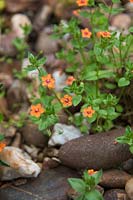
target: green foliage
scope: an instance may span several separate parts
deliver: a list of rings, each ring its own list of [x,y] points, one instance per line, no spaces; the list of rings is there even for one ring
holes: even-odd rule
[[[75,200],[103,200],[102,194],[97,190],[96,189],[97,184],[99,183],[102,176],[102,172],[101,170],[97,172],[92,175],[89,175],[87,171],[84,172],[82,179],[80,178],[69,178],[68,181],[72,188],[77,192],[78,196],[79,197],[75,197]]]
[[[26,40],[28,35],[31,33],[32,28],[31,26],[26,24],[27,25],[21,26],[21,28],[24,34],[24,37],[17,37],[12,41],[14,42],[12,42],[15,48],[17,49],[18,53],[17,58],[21,60],[22,61],[24,59],[26,52],[27,51],[29,47]]]
[[[129,146],[130,151],[133,155],[133,132],[130,126],[127,126],[125,131],[124,135],[117,138],[116,141],[119,143],[124,144],[128,144]]]
[[[4,140],[4,135],[0,134],[0,141]]]
[[[132,31],[133,31],[132,27],[129,28],[129,34],[124,34],[122,30],[119,36],[116,31],[109,32],[109,23],[111,16],[123,11],[123,7],[117,8],[112,5],[115,3],[119,3],[119,0],[113,0],[111,5],[108,5],[104,2],[100,3],[96,3],[92,0],[84,10],[82,7],[78,13],[82,18],[88,19],[91,26],[91,35],[88,39],[83,37],[81,28],[81,18],[72,17],[68,22],[62,20],[59,26],[55,25],[55,32],[54,37],[60,39],[67,35],[69,38],[69,45],[64,41],[62,49],[56,54],[57,58],[66,61],[69,67],[66,68],[66,74],[74,77],[74,81],[70,85],[66,85],[61,94],[56,94],[54,88],[50,89],[42,85],[42,76],[46,76],[47,72],[41,67],[46,63],[46,59],[40,55],[35,56],[29,52],[28,56],[30,63],[26,69],[26,71],[31,71],[37,69],[39,73],[40,86],[39,87],[39,99],[33,98],[32,104],[35,105],[39,103],[45,108],[45,112],[38,117],[31,117],[34,123],[38,124],[40,130],[47,130],[58,121],[58,115],[61,110],[64,110],[69,116],[69,122],[80,128],[83,133],[87,133],[88,129],[88,124],[94,132],[100,132],[110,130],[114,125],[114,121],[120,116],[123,111],[125,111],[119,103],[123,95],[126,88],[130,83],[133,78],[133,64],[130,60],[131,46],[133,39]],[[78,116],[72,114],[70,109],[62,104],[60,98],[66,95],[71,96],[72,100],[72,106],[78,110],[79,114]],[[105,35],[98,35],[105,32]],[[90,111],[86,111],[87,107]],[[88,122],[84,123],[84,121]]]

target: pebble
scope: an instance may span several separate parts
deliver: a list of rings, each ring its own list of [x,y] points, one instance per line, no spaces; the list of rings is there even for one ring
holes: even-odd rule
[[[33,145],[37,147],[43,147],[47,146],[48,140],[48,136],[47,136],[43,134],[41,134],[43,133],[39,131],[37,126],[31,123],[27,122],[27,123],[21,130],[22,135],[24,140],[26,144],[31,145]]]
[[[1,171],[2,177],[1,175],[1,180],[11,180],[15,178],[17,177],[15,176],[22,177],[36,177],[38,176],[40,172],[40,168],[39,167],[36,163],[31,160],[27,159],[24,155],[21,149],[14,147],[6,146],[0,154],[0,158],[3,162],[7,163],[10,167],[9,166],[9,170],[11,170],[9,174],[11,176],[7,176],[8,173],[5,173],[4,169],[7,167],[3,167],[3,171]]]
[[[104,200],[129,200],[125,191],[126,190],[118,189],[113,189],[106,191],[104,195]]]
[[[82,136],[82,135],[79,129],[72,125],[67,125],[59,123],[55,124],[53,129],[53,133],[48,143],[49,146],[53,146],[65,144],[67,142],[71,140]]]
[[[100,182],[100,185],[107,188],[124,188],[126,183],[131,177],[132,176],[127,173],[121,170],[115,169],[109,169],[111,170],[104,171],[103,174],[102,178]]]
[[[34,21],[33,26],[36,31],[39,31],[46,26],[44,25],[47,25],[48,23],[48,21],[52,13],[53,9],[52,10],[51,6],[47,5],[45,5],[41,8],[40,13],[39,11],[35,17]]]
[[[21,140],[22,138],[20,133],[19,132],[17,133],[16,134],[15,138],[14,138],[12,143],[11,146],[16,147],[18,147],[19,148],[21,144]]]
[[[127,193],[129,198],[131,199],[129,200],[133,200],[133,178],[131,178],[131,179],[127,181],[125,188],[126,193]]]
[[[127,14],[121,13],[123,14],[119,14],[113,17],[111,23],[111,25],[119,29],[123,29],[121,30],[125,29],[128,29],[130,27],[131,23],[131,19],[129,15]]]
[[[37,40],[35,47],[37,52],[40,52],[41,51],[45,54],[53,53],[57,52],[59,48],[58,43],[58,41],[51,38],[51,35],[47,33],[47,30],[43,30],[40,34]]]

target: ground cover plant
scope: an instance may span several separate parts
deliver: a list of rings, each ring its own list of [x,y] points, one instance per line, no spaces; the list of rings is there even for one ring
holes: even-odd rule
[[[54,13],[48,19],[53,20],[52,29],[50,25],[44,30],[37,27],[41,26],[41,21],[35,27],[36,19],[33,24],[29,20],[27,24],[21,25],[17,30],[11,30],[6,29],[4,21],[0,19],[0,34],[12,37],[11,45],[14,52],[11,56],[1,56],[0,63],[4,62],[8,65],[17,60],[22,70],[13,69],[11,80],[8,75],[5,81],[0,73],[0,78],[4,83],[0,83],[0,162],[0,170],[2,171],[6,167],[20,173],[17,177],[37,177],[42,169],[48,170],[57,166],[57,172],[56,176],[60,178],[60,168],[58,173],[58,165],[63,165],[69,168],[74,168],[76,173],[76,178],[71,178],[66,174],[66,180],[74,193],[74,195],[69,198],[77,200],[104,200],[107,187],[102,178],[106,173],[106,169],[112,170],[112,166],[117,167],[116,171],[124,171],[121,165],[127,159],[131,158],[130,152],[133,153],[133,139],[132,122],[133,109],[130,100],[126,99],[126,95],[132,95],[133,72],[132,54],[133,32],[133,27],[131,26],[125,29],[116,29],[111,25],[113,17],[125,12],[123,4],[118,0],[107,1],[79,0],[58,1],[66,7],[72,6],[71,11],[71,16],[66,20],[62,17],[59,23],[60,12],[57,18],[53,19],[55,14],[54,11],[49,11]],[[40,37],[41,33],[46,39],[43,46],[47,45],[47,41],[58,43],[59,47],[55,51],[51,53],[52,49],[45,53],[37,47],[35,38]],[[2,106],[5,99],[7,99],[8,113],[2,110],[1,101],[2,99]],[[17,161],[20,167],[16,168],[14,167],[18,158],[22,159],[26,164],[21,164]],[[117,152],[118,162],[114,154],[113,161],[108,159],[112,152]],[[12,162],[3,154],[7,151],[11,152]],[[4,0],[0,4],[0,12],[7,7]],[[5,132],[11,127],[15,128],[9,134]],[[119,127],[123,127],[126,129],[120,129],[123,135],[119,136]],[[52,64],[48,64],[51,57],[55,59]],[[25,13],[32,18],[34,12]],[[92,167],[88,167],[89,159],[92,161]],[[62,155],[68,156],[68,164]],[[73,143],[72,139],[76,139],[81,142]],[[26,152],[30,161],[22,154]],[[35,198],[43,199],[39,193],[40,197],[35,194]],[[86,138],[85,147],[82,138]],[[54,68],[56,61],[60,64]],[[118,188],[124,188],[120,183]],[[9,100],[16,102],[12,105]],[[75,156],[75,155],[79,158],[79,164]],[[119,153],[123,155],[119,159]],[[5,156],[5,162],[1,158]],[[53,172],[53,180],[56,169]],[[61,176],[64,175],[61,168]],[[73,133],[77,135],[72,138]],[[113,175],[108,182],[111,182]],[[63,76],[65,77],[63,81],[61,80]],[[58,135],[63,137],[58,139]],[[75,144],[75,148],[70,144]],[[71,150],[67,149],[67,144]],[[51,136],[55,136],[54,140]],[[99,144],[97,148],[95,144]],[[109,136],[107,139],[105,135]],[[117,135],[120,137],[113,137]],[[111,164],[114,162],[116,165]]]
[[[109,31],[109,21],[112,14],[117,14],[122,11],[122,8],[113,8],[114,3],[118,3],[120,1],[112,1],[111,6],[109,6],[105,3],[94,3],[94,1],[77,1],[77,3],[82,10],[74,10],[74,15],[81,16],[88,20],[91,27],[90,29],[86,28],[80,28],[80,20],[76,18],[73,18],[67,23],[63,20],[60,25],[55,27],[55,37],[60,38],[67,34],[69,35],[70,48],[64,48],[56,54],[58,58],[66,60],[69,66],[65,69],[69,75],[62,93],[58,94],[54,91],[55,85],[55,81],[51,74],[46,74],[48,73],[39,67],[45,63],[46,59],[37,57],[32,54],[29,54],[30,65],[27,67],[27,71],[38,70],[40,83],[39,90],[38,89],[40,98],[34,99],[30,114],[33,121],[38,124],[41,131],[49,128],[58,121],[58,112],[63,108],[69,116],[69,121],[79,127],[82,132],[84,133],[88,132],[88,128],[83,122],[85,118],[91,126],[92,131],[99,132],[109,130],[114,127],[114,120],[120,116],[124,109],[120,103],[123,94],[133,77],[133,65],[130,59],[130,48],[133,40],[132,33],[132,27],[130,27],[126,35],[122,30],[119,34],[115,31]],[[69,108],[72,107],[79,107],[80,114],[77,116],[72,115]]]

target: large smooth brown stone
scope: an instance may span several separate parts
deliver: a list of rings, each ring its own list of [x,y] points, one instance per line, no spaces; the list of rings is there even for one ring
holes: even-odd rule
[[[124,188],[126,183],[132,176],[125,172],[121,170],[113,169],[105,171],[104,170],[103,174],[100,184],[101,186],[109,188]]]
[[[109,169],[119,165],[126,160],[131,157],[131,154],[130,154],[128,145],[118,144],[115,143],[115,139],[119,136],[122,135],[125,131],[125,129],[121,128],[122,129],[118,129],[103,133],[88,135],[70,141],[65,144],[60,148],[59,153],[59,158],[62,162],[63,165],[69,166],[69,167],[78,169],[81,168],[81,169],[88,168],[92,169],[92,168],[97,170],[102,168],[103,169]]]

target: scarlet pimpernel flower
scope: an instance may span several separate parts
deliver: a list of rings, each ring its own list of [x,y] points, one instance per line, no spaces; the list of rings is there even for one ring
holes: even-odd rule
[[[79,16],[80,10],[81,9],[76,9],[78,10],[73,10],[73,15],[78,16]]]
[[[67,86],[68,85],[72,85],[72,84],[76,79],[72,76],[68,76],[67,80],[66,81]]]
[[[88,0],[78,0],[76,1],[78,5],[79,6],[87,6],[88,4]]]
[[[42,85],[50,89],[53,89],[55,86],[55,82],[54,78],[52,78],[51,74],[48,74],[48,75],[41,77],[42,81]]]
[[[86,29],[81,29],[82,37],[85,38],[90,38],[92,34],[89,30],[88,28],[84,28]]]
[[[6,144],[4,142],[0,142],[0,151],[1,153],[4,148],[5,148]]]
[[[30,115],[38,118],[42,115],[41,114],[45,112],[45,110],[40,103],[39,104],[33,105],[31,105],[30,114]]]
[[[98,172],[96,171],[92,170],[94,169],[89,169],[91,170],[88,170],[88,173],[90,176]]]
[[[101,32],[97,32],[97,37],[100,38],[101,37],[106,38],[110,38],[111,36],[110,32],[106,31],[99,31]]]
[[[83,115],[86,117],[91,118],[92,116],[95,112],[95,110],[93,110],[91,106],[88,107],[83,109]]]
[[[69,95],[63,95],[65,96],[60,99],[61,102],[64,107],[72,106],[72,97]]]

